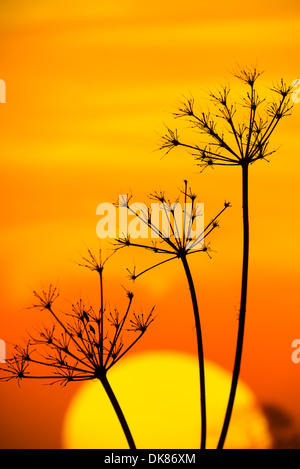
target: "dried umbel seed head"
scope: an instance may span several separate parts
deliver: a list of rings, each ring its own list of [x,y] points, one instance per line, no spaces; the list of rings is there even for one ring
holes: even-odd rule
[[[82,256],[82,262],[78,263],[78,265],[86,268],[92,271],[95,271],[102,275],[103,270],[106,263],[114,253],[115,252],[112,253],[107,257],[103,260],[102,257],[102,253],[101,249],[99,250],[98,255],[94,254],[89,248],[87,254],[87,256]]]
[[[14,356],[6,361],[6,365],[0,368],[0,380],[7,381],[15,378],[19,381],[27,378],[48,380],[50,384],[57,383],[65,385],[70,382],[82,381],[105,376],[108,370],[118,362],[135,344],[144,334],[154,318],[150,317],[145,318],[137,316],[131,313],[132,304],[134,296],[133,292],[125,289],[127,298],[127,307],[122,314],[116,307],[113,313],[106,314],[102,277],[104,266],[107,260],[102,261],[101,254],[97,257],[89,250],[88,255],[84,257],[84,266],[94,272],[102,271],[99,278],[100,288],[100,307],[97,311],[91,306],[84,303],[82,299],[72,304],[71,311],[63,314],[56,312],[53,304],[58,295],[57,289],[51,285],[48,290],[44,290],[40,293],[34,292],[34,297],[39,300],[33,307],[48,310],[54,324],[41,330],[36,338],[32,335],[24,347],[18,345]],[[139,326],[134,327],[137,334],[133,337],[132,333],[128,333],[128,327],[139,320]],[[39,375],[32,374],[30,364],[39,370]]]
[[[203,251],[202,247],[205,243],[206,238],[210,235],[215,228],[219,227],[219,219],[225,210],[230,207],[230,203],[226,202],[223,207],[213,220],[206,225],[200,223],[203,218],[203,204],[197,203],[197,195],[188,184],[188,180],[185,180],[183,189],[179,191],[179,195],[173,204],[167,197],[165,191],[153,192],[150,196],[150,200],[154,200],[159,202],[159,206],[166,223],[161,227],[160,222],[158,217],[152,217],[151,220],[145,219],[139,212],[134,214],[141,223],[145,223],[157,240],[140,238],[138,241],[128,238],[117,238],[115,241],[115,249],[118,250],[127,247],[138,247],[152,252],[156,254],[164,254],[168,256],[168,260],[162,261],[139,273],[136,272],[136,267],[127,270],[130,279],[134,281],[144,273],[166,262],[194,253]],[[151,207],[147,207],[149,211]]]
[[[293,105],[291,98],[293,87],[288,85],[281,79],[278,84],[270,88],[274,96],[268,102],[266,98],[260,98],[257,88],[257,81],[262,73],[255,68],[243,68],[233,74],[247,86],[244,96],[234,101],[229,85],[224,86],[220,91],[208,93],[215,109],[208,112],[202,112],[196,113],[194,109],[194,100],[187,100],[186,105],[181,104],[179,112],[174,114],[176,118],[187,117],[191,125],[199,133],[206,135],[208,142],[204,144],[186,142],[182,139],[178,140],[178,131],[167,128],[167,133],[162,138],[162,144],[160,148],[168,153],[176,147],[181,147],[189,151],[195,158],[202,172],[206,167],[224,166],[249,165],[259,160],[268,160],[268,156],[274,153],[269,147],[270,139],[279,121],[285,117],[290,116]],[[239,108],[248,110],[248,112],[237,113]],[[222,130],[220,126],[222,120]]]
[[[53,285],[50,285],[48,290],[42,290],[41,294],[36,292],[38,291],[33,291],[34,296],[35,296],[38,301],[39,302],[35,304],[34,303],[32,307],[34,307],[42,309],[46,309],[50,310],[54,301],[58,298],[59,294],[59,293],[56,287],[53,287]]]
[[[144,334],[150,325],[155,319],[153,315],[154,308],[153,308],[150,313],[146,316],[142,313],[138,315],[134,313],[134,315],[133,313],[134,318],[130,320],[131,327],[128,329],[129,331],[140,332]]]

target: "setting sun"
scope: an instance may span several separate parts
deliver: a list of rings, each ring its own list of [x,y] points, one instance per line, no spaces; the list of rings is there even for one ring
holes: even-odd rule
[[[199,449],[199,405],[197,360],[191,355],[168,352],[149,352],[128,358],[114,368],[109,376],[112,387],[119,394],[119,399],[123,404],[123,409],[132,431],[138,449]],[[89,382],[80,388],[71,403],[66,415],[63,430],[63,441],[66,448],[81,448],[124,449],[128,447],[120,426],[106,395],[99,382]],[[273,446],[267,420],[259,406],[253,392],[243,383],[239,384],[236,406],[226,448],[268,448]],[[230,374],[214,363],[206,362],[208,404],[208,430],[207,447],[213,450],[216,446],[220,431],[220,423],[224,415],[230,383]]]
[[[298,48],[300,11],[300,0],[204,1],[155,0],[151,2],[80,0],[8,0],[0,2],[0,116],[1,148],[0,379],[1,448],[128,448],[119,422],[98,378],[103,372],[104,353],[117,364],[108,371],[108,378],[121,404],[138,448],[199,448],[201,424],[199,377],[199,326],[195,318],[201,322],[207,385],[207,446],[215,449],[222,428],[232,379],[241,374],[225,447],[263,448],[300,445],[299,364],[293,344],[300,340],[299,267],[299,131],[300,121]],[[134,293],[132,314],[122,330],[127,333],[132,319],[155,309],[155,320],[145,335],[139,320],[128,334],[135,347],[123,358],[126,342],[111,339],[121,325],[115,320],[106,336],[99,326],[99,285],[91,273],[77,266],[87,245],[94,252],[111,253],[114,238],[99,239],[99,206],[116,203],[119,195],[128,194],[130,202],[148,203],[154,193],[166,193],[171,202],[182,196],[184,180],[204,207],[205,227],[227,203],[228,209],[215,224],[206,251],[187,256],[193,283],[177,260],[184,251],[175,252],[172,262],[164,263],[166,252],[157,251],[156,239],[148,240],[153,249],[120,248],[108,264],[104,281],[105,305],[100,306],[101,318],[127,303],[125,290]],[[32,308],[33,292],[44,290],[59,295],[55,312],[67,322],[56,326],[56,356],[51,345],[48,357],[31,342],[25,350],[19,345],[36,331],[52,331],[53,322],[45,296],[43,312]],[[32,379],[36,364],[27,359],[45,360],[48,373],[50,356],[55,378],[65,372],[63,386],[46,386],[44,381]],[[85,301],[90,307],[88,321],[78,316],[76,325],[68,323],[73,305]],[[80,351],[74,339],[74,329],[84,339]],[[67,328],[72,348],[60,341]],[[247,80],[245,70],[252,70],[256,80]],[[236,151],[224,153],[228,140]],[[241,165],[247,166],[247,176],[242,180]],[[266,416],[266,408],[272,409],[272,423]],[[236,338],[245,324],[243,341]],[[137,333],[144,337],[137,345],[134,341]],[[250,237],[242,236],[250,225]],[[74,377],[91,381],[77,383]],[[157,260],[159,268],[149,269]],[[273,426],[280,434],[275,439]],[[191,296],[192,282],[196,293]]]

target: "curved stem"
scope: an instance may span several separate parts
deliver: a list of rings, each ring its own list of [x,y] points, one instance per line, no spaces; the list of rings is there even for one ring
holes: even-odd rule
[[[219,442],[217,448],[218,449],[222,449],[224,445],[229,426],[233,408],[239,376],[242,356],[244,336],[246,311],[248,275],[249,255],[249,218],[248,195],[248,163],[246,163],[242,166],[243,174],[243,185],[242,189],[243,195],[243,259],[242,275],[241,296],[241,300],[238,331],[236,352],[231,387],[227,409]]]
[[[201,441],[200,448],[205,450],[206,442],[206,403],[205,382],[204,361],[204,357],[202,337],[198,304],[194,284],[188,262],[184,254],[181,258],[185,271],[188,282],[193,306],[197,338],[198,352],[198,357],[200,380],[200,396],[201,418]]]
[[[106,376],[106,375],[102,376],[101,376],[100,380],[107,394],[114,409],[116,413],[125,435],[130,449],[135,451],[136,447],[133,438],[126,420],[121,408],[113,391],[110,385]]]

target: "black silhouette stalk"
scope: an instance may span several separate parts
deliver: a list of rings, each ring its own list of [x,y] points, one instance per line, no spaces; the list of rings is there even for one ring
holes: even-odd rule
[[[261,73],[255,69],[243,69],[234,75],[249,88],[238,108],[248,110],[247,118],[242,115],[237,117],[238,105],[230,100],[230,89],[227,85],[217,93],[210,93],[210,98],[216,107],[215,114],[201,112],[197,113],[194,109],[194,99],[189,99],[183,103],[178,111],[174,114],[176,118],[186,117],[192,125],[196,129],[208,139],[207,143],[199,145],[184,143],[179,139],[178,132],[167,128],[167,134],[162,137],[163,141],[160,148],[169,153],[174,147],[182,147],[189,150],[203,171],[206,167],[225,166],[240,166],[242,170],[242,202],[243,224],[243,256],[240,309],[236,351],[229,399],[221,434],[218,445],[218,449],[223,449],[230,422],[239,378],[243,347],[246,313],[249,257],[249,208],[248,197],[249,175],[249,166],[259,160],[266,160],[274,151],[268,150],[270,139],[280,120],[289,115],[292,108],[291,99],[292,86],[287,86],[282,80],[270,90],[274,93],[271,101],[267,102],[265,98],[260,100],[256,87],[256,82]],[[225,124],[224,132],[217,129],[220,118]],[[261,105],[266,102],[264,109]]]
[[[107,373],[143,336],[150,324],[154,321],[153,310],[147,316],[131,314],[133,296],[132,292],[127,291],[128,303],[126,311],[121,315],[116,308],[112,313],[105,310],[103,290],[103,270],[107,259],[102,263],[100,250],[99,259],[89,250],[88,257],[84,258],[84,263],[80,265],[98,273],[100,281],[100,309],[96,312],[91,305],[85,305],[81,299],[77,303],[72,305],[71,311],[67,313],[62,317],[55,311],[53,305],[59,294],[56,287],[50,285],[49,289],[38,293],[34,290],[34,295],[37,301],[32,307],[48,311],[54,321],[52,328],[44,328],[39,331],[38,337],[31,336],[24,347],[17,345],[13,356],[6,360],[6,365],[0,368],[0,381],[8,381],[12,379],[17,379],[18,383],[25,379],[47,380],[51,384],[59,383],[64,386],[71,382],[77,382],[98,379],[103,386],[117,415],[130,449],[136,449],[135,443],[123,412],[107,378]],[[130,336],[134,333],[134,338],[130,337],[125,344],[123,335]],[[35,367],[36,371],[31,371],[28,367]]]
[[[105,375],[101,377],[101,382],[106,392],[115,411],[117,415],[122,428],[125,435],[130,449],[136,449],[135,443],[133,439],[132,435],[124,415],[117,399],[113,391],[107,378],[106,373]]]
[[[188,261],[188,257],[192,254],[202,252],[206,252],[209,256],[210,248],[208,244],[205,244],[206,239],[214,229],[219,226],[218,219],[222,214],[230,205],[227,201],[220,212],[201,230],[193,232],[198,218],[204,214],[199,212],[196,200],[197,197],[188,186],[187,181],[184,181],[184,188],[182,192],[184,196],[184,207],[187,207],[189,200],[190,210],[182,211],[178,217],[177,209],[179,205],[179,197],[174,204],[167,200],[163,192],[151,194],[150,198],[155,201],[160,203],[160,206],[167,222],[167,229],[154,224],[150,205],[145,207],[144,211],[134,211],[129,204],[128,197],[120,201],[118,205],[126,208],[142,222],[146,225],[152,234],[159,238],[158,242],[143,240],[139,239],[139,242],[133,241],[129,235],[116,239],[116,249],[120,249],[126,247],[138,247],[151,251],[156,254],[163,254],[167,256],[166,259],[151,266],[145,270],[137,274],[134,267],[133,273],[129,271],[131,280],[135,280],[140,276],[153,269],[175,259],[179,259],[183,265],[189,288],[193,308],[195,323],[197,342],[200,384],[201,433],[200,440],[200,448],[205,450],[206,444],[206,431],[207,425],[204,356],[203,343],[199,310],[195,287]],[[179,230],[181,222],[184,230]]]
[[[200,402],[201,414],[201,426],[202,430],[201,434],[200,449],[205,449],[206,445],[207,422],[206,403],[206,391],[205,378],[204,357],[204,353],[202,333],[200,319],[200,315],[196,293],[194,284],[192,276],[188,262],[186,256],[182,256],[181,259],[189,286],[192,303],[193,307],[197,340],[198,356],[199,369],[200,387],[200,394],[201,398]]]

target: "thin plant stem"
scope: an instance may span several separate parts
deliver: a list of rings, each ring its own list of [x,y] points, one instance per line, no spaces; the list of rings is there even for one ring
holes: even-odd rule
[[[242,166],[242,173],[243,177],[242,182],[243,212],[243,256],[242,275],[241,296],[241,300],[238,331],[236,351],[234,367],[228,404],[222,429],[217,449],[223,449],[228,430],[234,404],[240,371],[243,347],[246,312],[247,294],[248,276],[249,254],[249,214],[248,191],[248,163],[244,163]]]
[[[206,428],[207,424],[206,411],[206,400],[205,381],[204,358],[203,344],[199,310],[197,298],[194,284],[192,276],[187,259],[185,254],[181,258],[187,279],[190,291],[193,307],[195,322],[197,341],[199,370],[200,380],[200,396],[201,418],[201,439],[200,448],[205,450],[206,442]]]
[[[121,425],[124,433],[126,437],[129,447],[131,450],[135,450],[136,448],[133,438],[126,420],[122,410],[118,401],[113,391],[107,378],[106,374],[102,376],[101,376],[100,380],[108,396]]]
[[[104,333],[103,335],[104,327],[103,321],[104,317],[104,311],[103,290],[103,269],[102,267],[99,271],[100,291],[100,320],[98,324],[99,329],[100,347],[100,363],[103,367],[103,339]]]

